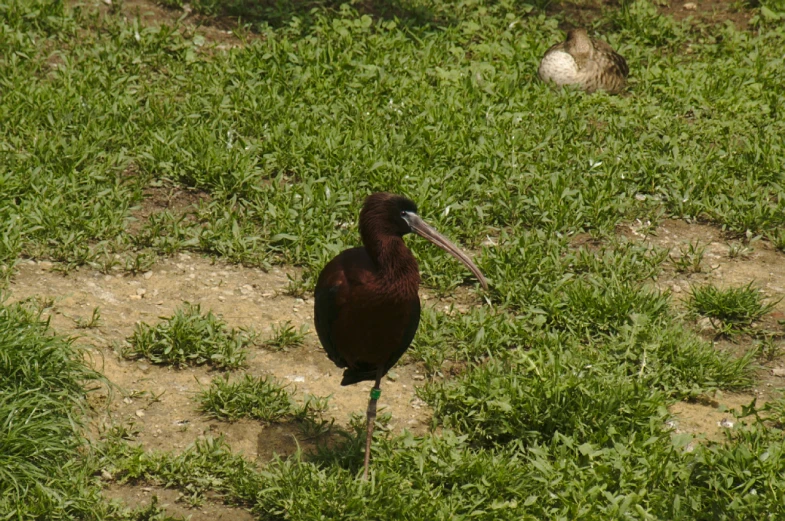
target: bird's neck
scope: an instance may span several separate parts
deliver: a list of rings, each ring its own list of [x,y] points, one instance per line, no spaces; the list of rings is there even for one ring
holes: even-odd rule
[[[379,270],[383,283],[395,287],[396,291],[400,293],[407,298],[417,295],[420,279],[418,263],[411,252],[406,246],[402,238],[397,236],[387,236],[383,237],[375,237],[365,242],[365,247],[369,255]]]

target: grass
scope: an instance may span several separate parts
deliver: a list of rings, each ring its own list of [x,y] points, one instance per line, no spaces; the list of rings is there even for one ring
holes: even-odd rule
[[[783,49],[785,33],[775,1],[754,9],[751,30],[677,22],[641,0],[599,13],[592,26],[627,58],[633,72],[626,96],[554,91],[536,80],[536,63],[547,47],[563,38],[565,15],[547,16],[541,2],[409,0],[390,2],[258,2],[202,0],[190,4],[202,16],[242,16],[237,48],[210,41],[210,32],[173,22],[150,26],[119,7],[105,13],[55,0],[9,0],[0,6],[0,170],[0,276],[6,285],[21,258],[50,259],[64,272],[86,264],[104,272],[144,273],[161,256],[188,250],[265,269],[277,263],[302,267],[289,290],[296,297],[310,294],[318,271],[337,252],[358,242],[357,215],[365,195],[378,189],[404,193],[419,203],[422,216],[472,252],[492,284],[487,301],[462,313],[427,308],[408,360],[422,362],[435,379],[419,391],[434,409],[435,435],[376,433],[372,483],[361,483],[363,423],[314,453],[257,465],[235,454],[222,440],[205,439],[181,453],[151,453],[110,431],[98,446],[83,443],[84,387],[95,380],[72,341],[52,334],[45,322],[23,307],[3,306],[0,332],[3,393],[0,397],[0,513],[15,519],[165,519],[159,506],[125,514],[102,502],[96,477],[105,468],[122,481],[155,483],[248,508],[260,519],[413,519],[779,519],[785,515],[780,401],[716,443],[699,443],[666,430],[667,407],[675,400],[752,387],[752,352],[732,357],[696,336],[653,283],[670,254],[618,236],[617,225],[638,219],[654,229],[664,217],[706,221],[723,228],[729,242],[765,236],[780,250],[785,236]],[[139,324],[130,340],[129,355],[180,366],[200,363],[233,370],[243,365],[250,336],[189,304],[155,325]],[[325,432],[324,399],[296,405],[290,392],[271,380],[248,377],[216,381],[198,397],[204,413],[222,420],[299,421],[308,437]],[[747,327],[771,308],[750,285],[730,290],[694,286],[688,306],[733,328]],[[411,239],[426,284],[442,296],[473,282],[462,267],[419,239]],[[163,186],[188,188],[205,196],[190,210],[154,208],[146,194]],[[702,270],[703,246],[696,241],[670,260],[687,274]],[[304,332],[281,322],[267,344],[280,350],[302,342]],[[744,262],[745,248],[733,245],[728,254]],[[100,316],[97,310],[79,325],[94,328]]]
[[[134,333],[128,340],[131,346],[122,353],[127,358],[138,358],[143,357],[154,363],[180,366],[208,364],[219,369],[236,369],[244,366],[247,355],[246,347],[253,341],[253,335],[229,328],[226,323],[211,312],[202,313],[200,305],[194,305],[186,303],[170,317],[162,317],[162,322],[155,326],[144,323],[137,324]]]
[[[682,247],[677,257],[670,256],[676,270],[681,273],[699,273],[703,270],[702,263],[704,256],[706,247],[701,245],[697,240],[695,243],[690,242],[686,248]],[[733,257],[738,255],[729,254]]]
[[[289,320],[272,326],[272,334],[270,338],[264,342],[264,345],[273,350],[284,350],[288,348],[300,346],[304,342],[307,329],[306,325],[301,326],[299,329],[294,327]]]
[[[764,302],[764,298],[759,289],[754,287],[752,281],[745,286],[721,289],[713,285],[695,286],[691,288],[687,304],[689,310],[717,321],[722,327],[733,329],[745,328],[771,311],[779,301]]]
[[[247,417],[267,422],[273,422],[281,419],[293,412],[294,403],[290,392],[283,388],[272,378],[245,375],[243,379],[233,382],[218,378],[212,381],[210,387],[198,396],[201,410],[219,419],[232,421],[240,418]]]
[[[224,421],[235,421],[242,418],[254,419],[267,423],[294,421],[305,439],[316,439],[331,431],[335,420],[324,419],[324,413],[328,407],[328,398],[306,396],[302,404],[298,405],[292,392],[271,377],[254,377],[246,374],[242,379],[233,381],[217,378],[212,381],[210,387],[200,393],[197,397],[201,411],[211,416]]]
[[[102,510],[102,502],[93,478],[95,463],[87,453],[88,446],[83,436],[84,416],[87,407],[85,386],[92,388],[103,382],[103,377],[84,365],[85,351],[74,345],[73,340],[53,335],[48,323],[36,308],[25,304],[1,304],[0,311],[0,510],[7,519],[45,518],[50,519],[81,518]]]
[[[727,443],[685,451],[689,438],[681,436],[672,441],[653,425],[651,431],[637,433],[606,449],[577,441],[568,435],[557,434],[548,443],[524,447],[516,442],[497,450],[476,449],[448,429],[439,436],[414,437],[410,434],[378,442],[374,453],[375,481],[369,485],[356,478],[362,463],[357,455],[349,468],[304,461],[302,457],[273,461],[261,471],[244,459],[232,453],[222,440],[201,440],[181,454],[150,454],[125,444],[108,444],[103,455],[122,479],[171,484],[201,494],[218,492],[234,503],[251,509],[258,517],[307,519],[322,515],[327,518],[362,519],[372,510],[378,519],[419,519],[423,513],[430,519],[446,519],[458,515],[470,515],[478,519],[655,519],[704,520],[743,517],[773,519],[785,513],[779,498],[784,486],[777,473],[783,464],[782,439],[775,431],[746,427]],[[397,494],[388,494],[392,486]]]

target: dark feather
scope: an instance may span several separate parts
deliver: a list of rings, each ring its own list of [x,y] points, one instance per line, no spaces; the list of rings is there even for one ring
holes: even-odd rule
[[[336,346],[331,337],[332,325],[336,320],[338,313],[338,308],[336,302],[336,297],[339,287],[337,284],[326,288],[316,288],[315,294],[314,319],[318,336],[320,341],[328,356],[328,358],[340,368],[345,368],[348,364],[340,354]]]
[[[384,367],[384,375],[388,372],[409,348],[413,340],[419,325],[420,317],[420,303],[418,299],[412,302],[412,309],[409,322],[405,331],[399,347],[390,356]],[[377,373],[377,367],[370,364],[359,364],[354,368],[348,368],[344,371],[341,385],[345,386],[364,381],[375,381]],[[328,356],[335,362],[332,357],[328,351]]]

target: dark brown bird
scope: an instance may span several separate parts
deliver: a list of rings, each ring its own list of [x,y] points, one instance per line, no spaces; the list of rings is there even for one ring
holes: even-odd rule
[[[539,66],[538,75],[544,82],[554,82],[557,86],[574,85],[589,93],[599,90],[604,90],[614,95],[624,89],[629,70],[625,59],[617,53],[606,42],[589,37],[586,29],[572,29],[567,34],[566,40],[549,48],[544,55]]]
[[[363,381],[375,381],[367,411],[367,435],[363,478],[367,480],[371,443],[381,379],[400,358],[411,344],[419,324],[420,306],[418,291],[420,280],[418,264],[401,237],[412,232],[425,238],[454,256],[466,265],[478,279],[483,288],[487,289],[487,283],[481,272],[461,250],[419,217],[415,203],[403,197],[386,193],[374,193],[367,198],[361,211],[359,225],[363,246],[343,251],[325,266],[319,276],[315,291],[315,324],[319,339],[329,358],[340,368],[345,368],[341,385],[349,385]]]

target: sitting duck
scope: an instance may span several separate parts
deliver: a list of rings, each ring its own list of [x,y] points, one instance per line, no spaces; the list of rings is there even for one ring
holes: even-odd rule
[[[629,70],[625,59],[617,53],[606,42],[589,37],[585,29],[579,28],[568,31],[566,40],[549,48],[544,55],[539,66],[538,75],[544,82],[554,82],[557,86],[574,85],[589,93],[602,89],[613,95],[624,89]]]

